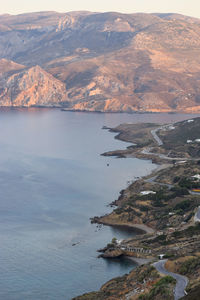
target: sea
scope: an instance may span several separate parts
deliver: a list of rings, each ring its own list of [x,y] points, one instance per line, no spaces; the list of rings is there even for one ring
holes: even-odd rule
[[[192,118],[198,115],[174,114],[159,114],[95,113],[65,112],[58,109],[13,109],[1,108],[0,113],[0,300],[68,300],[78,295],[91,291],[98,290],[102,284],[114,277],[118,277],[128,272],[136,266],[133,261],[126,259],[103,260],[98,257],[97,249],[104,247],[114,237],[122,239],[134,236],[136,232],[104,226],[98,226],[90,222],[91,217],[98,216],[111,212],[110,203],[119,197],[119,192],[138,177],[146,175],[157,167],[151,161],[132,158],[121,159],[101,156],[102,152],[119,149],[124,149],[131,144],[114,139],[115,134],[101,128],[105,126],[114,127],[122,123],[156,122],[162,124]]]

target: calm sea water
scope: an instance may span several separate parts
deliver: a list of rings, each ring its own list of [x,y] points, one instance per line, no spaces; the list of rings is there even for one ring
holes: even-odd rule
[[[56,300],[69,299],[82,293],[97,289],[106,281],[113,277],[118,276],[130,271],[135,265],[127,260],[117,261],[98,259],[96,250],[102,247],[114,237],[125,238],[135,234],[107,227],[98,228],[90,224],[89,217],[109,212],[108,204],[117,198],[121,189],[127,186],[127,181],[146,174],[156,167],[151,162],[137,159],[121,159],[100,157],[100,154],[106,151],[125,148],[128,144],[115,140],[113,134],[101,129],[103,125],[114,126],[124,122],[170,122],[192,117],[187,115],[153,114],[99,114],[62,112],[58,110],[38,109],[30,110],[0,110],[0,264],[0,300]]]

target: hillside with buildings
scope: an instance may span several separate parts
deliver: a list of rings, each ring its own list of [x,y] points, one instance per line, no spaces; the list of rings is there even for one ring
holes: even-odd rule
[[[200,118],[196,118],[172,124],[167,124],[162,126],[154,124],[123,124],[111,130],[119,133],[118,138],[135,144],[126,150],[109,152],[102,155],[129,156],[146,158],[156,160],[161,166],[150,175],[136,180],[121,192],[119,199],[112,203],[113,212],[101,217],[94,217],[91,222],[107,225],[134,228],[140,231],[140,235],[121,241],[114,239],[103,248],[99,250],[102,259],[113,259],[117,257],[127,256],[143,265],[124,276],[107,282],[97,293],[91,293],[75,298],[77,300],[88,300],[94,297],[99,300],[128,299],[132,300],[171,299],[199,299],[200,261],[200,143],[199,135]],[[169,277],[159,277],[165,275]]]

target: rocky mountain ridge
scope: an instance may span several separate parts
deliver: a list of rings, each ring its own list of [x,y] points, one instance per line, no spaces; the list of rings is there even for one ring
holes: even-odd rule
[[[66,97],[66,92],[65,85],[50,74],[45,71],[39,66],[35,66],[30,68],[26,68],[20,65],[14,63],[10,61],[6,61],[7,68],[3,68],[8,72],[0,73],[0,84],[1,88],[0,93],[0,106],[21,106],[25,107],[34,106],[58,106],[65,101]],[[4,61],[0,60],[0,72],[1,70],[1,66],[4,65],[5,59]]]
[[[73,110],[106,111],[153,111],[158,112],[169,111],[200,112],[200,58],[199,54],[200,40],[200,20],[193,18],[176,14],[135,14],[76,12],[67,13],[45,12],[17,15],[0,15],[0,105],[9,106],[30,106],[35,105],[60,106]],[[41,81],[43,77],[47,79]]]

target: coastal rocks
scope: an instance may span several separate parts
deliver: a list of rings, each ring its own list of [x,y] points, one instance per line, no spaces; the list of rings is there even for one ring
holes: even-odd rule
[[[91,224],[100,224],[100,217],[96,216],[92,218],[90,218]]]
[[[102,249],[99,249],[98,252],[102,252],[104,254],[102,254],[97,257],[108,258],[117,258],[122,256],[123,254],[124,256],[124,252],[123,249],[119,246],[121,245],[121,241],[119,241],[115,238],[113,238],[111,242],[107,244],[107,246]]]
[[[124,255],[124,252],[120,249],[107,249],[104,253],[98,256],[98,257],[107,258],[116,258],[120,257]]]

